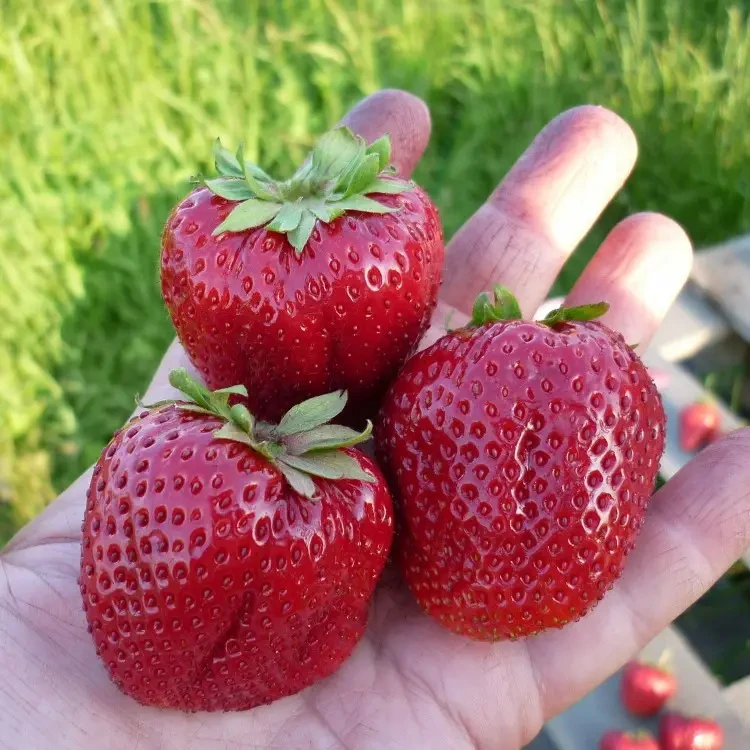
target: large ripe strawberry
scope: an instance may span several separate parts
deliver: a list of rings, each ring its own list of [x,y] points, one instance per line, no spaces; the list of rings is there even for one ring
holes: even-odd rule
[[[245,162],[241,148],[235,157],[216,143],[215,156],[220,178],[206,181],[183,200],[169,216],[162,239],[161,266],[162,294],[182,344],[211,389],[242,383],[249,391],[249,406],[261,419],[278,420],[287,409],[304,399],[340,388],[349,391],[349,406],[344,418],[351,424],[373,415],[385,390],[428,325],[440,281],[444,252],[441,226],[437,210],[425,192],[412,183],[396,179],[389,164],[390,147],[387,135],[368,146],[343,126],[323,137],[301,168],[288,181],[274,181],[257,166]]]
[[[618,731],[610,731],[604,735],[600,741],[599,750],[659,750],[659,746],[655,738],[647,732],[629,733]]]
[[[661,717],[659,729],[659,737],[661,750],[722,750],[724,743],[724,731],[718,723],[710,719],[689,717],[675,713],[669,713]]]
[[[291,409],[277,426],[255,421],[245,406],[228,404],[231,394],[245,395],[242,387],[212,393],[190,379],[185,371],[174,371],[171,379],[192,401],[156,405],[141,412],[115,435],[94,469],[84,518],[80,585],[84,608],[97,651],[117,687],[143,704],[189,710],[244,710],[296,692],[334,671],[348,656],[365,630],[369,600],[388,554],[393,528],[391,499],[386,484],[372,460],[351,446],[368,435],[325,423],[340,412],[346,400],[341,392],[319,397]]]
[[[660,397],[643,364],[621,336],[593,319],[607,309],[605,304],[553,311],[543,322],[522,321],[516,300],[500,286],[494,304],[486,294],[478,299],[470,325],[451,332],[409,360],[386,396],[376,430],[378,452],[400,506],[402,522],[399,556],[404,576],[422,608],[454,632],[485,640],[513,638],[564,625],[584,615],[601,599],[617,577],[641,527],[663,450],[665,418]]]
[[[674,696],[677,690],[677,683],[673,674],[659,666],[636,661],[632,661],[626,665],[623,673],[621,685],[621,697],[623,705],[634,715],[647,717],[652,716],[659,712],[668,700]]]

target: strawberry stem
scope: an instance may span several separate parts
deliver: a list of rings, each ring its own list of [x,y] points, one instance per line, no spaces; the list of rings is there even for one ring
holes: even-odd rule
[[[317,143],[304,163],[289,180],[276,181],[259,167],[245,160],[243,145],[233,154],[224,148],[218,138],[214,145],[215,166],[220,177],[203,181],[205,185],[218,196],[239,203],[213,233],[238,232],[262,226],[276,232],[285,234],[300,256],[317,222],[330,223],[348,211],[381,214],[395,212],[398,208],[387,206],[367,196],[374,193],[397,194],[413,188],[413,183],[395,178],[395,168],[390,164],[391,150],[389,138],[386,134],[368,146],[363,138],[354,134],[348,127],[340,126],[324,135]]]
[[[371,483],[376,481],[375,477],[363,470],[355,458],[340,449],[361,443],[370,437],[373,425],[369,420],[361,433],[347,427],[328,423],[342,412],[347,402],[347,392],[338,391],[309,399],[294,406],[284,415],[278,425],[257,420],[243,403],[229,404],[232,396],[247,397],[247,389],[239,385],[211,391],[192,377],[185,369],[179,368],[170,372],[169,383],[186,396],[188,401],[164,401],[143,407],[151,409],[171,405],[183,411],[214,416],[223,420],[224,424],[214,432],[214,437],[243,443],[264,457],[278,468],[295,491],[309,499],[314,499],[317,490],[312,477],[331,479],[353,479]]]

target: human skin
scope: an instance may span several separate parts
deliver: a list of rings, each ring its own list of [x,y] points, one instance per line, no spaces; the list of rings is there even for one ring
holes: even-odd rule
[[[235,748],[321,749],[472,748],[513,750],[532,739],[546,719],[565,709],[636,655],[641,647],[701,595],[750,544],[750,432],[743,430],[709,446],[654,496],[642,533],[620,579],[593,613],[571,626],[517,642],[479,643],[452,634],[421,613],[395,571],[386,572],[373,602],[368,631],[350,659],[332,676],[297,695],[241,714],[187,714],[142,707],[115,689],[98,659],[85,625],[77,583],[85,491],[91,475],[88,471],[7,545],[0,558],[0,748]],[[629,174],[636,159],[636,141],[629,127],[611,111],[589,105],[565,112],[547,126],[496,189],[449,243],[441,302],[426,341],[438,338],[450,309],[453,327],[466,316],[477,293],[497,282],[514,289],[526,314],[532,314],[547,294],[563,263]],[[644,349],[686,278],[691,264],[691,245],[680,227],[662,215],[646,213],[628,217],[612,230],[567,297],[569,306],[605,299],[612,304],[604,322]],[[394,161],[403,177],[410,174],[429,141],[429,114],[421,101],[403,92],[385,90],[361,102],[345,121],[370,141],[387,131],[392,137]],[[183,351],[174,343],[165,356],[144,399],[149,402],[174,396],[165,378],[172,367],[187,366]]]

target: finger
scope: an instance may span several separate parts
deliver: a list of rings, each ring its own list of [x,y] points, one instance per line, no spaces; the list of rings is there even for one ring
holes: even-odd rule
[[[194,378],[202,381],[201,375],[189,360],[180,342],[175,339],[170,345],[163,357],[142,400],[145,404],[154,403],[164,400],[179,398],[181,393],[169,384],[168,379],[170,371],[179,368],[186,368]]]
[[[621,332],[629,343],[645,347],[687,279],[692,262],[692,251],[690,241],[682,228],[668,217],[652,213],[640,213],[623,220],[609,234],[569,294],[565,303],[572,306],[602,300],[610,303],[610,310],[602,319],[607,325]]]
[[[564,112],[545,128],[487,201],[459,231],[449,245],[442,298],[459,309],[469,311],[478,293],[495,283],[503,283],[515,292],[526,314],[531,314],[545,297],[564,262],[630,173],[638,153],[635,137],[627,124],[615,114],[601,107],[583,106]]]
[[[425,349],[434,343],[448,332],[464,326],[468,322],[469,318],[466,314],[439,300],[432,316],[431,325],[418,344],[418,351]]]
[[[597,608],[579,622],[560,631],[550,632],[527,642],[542,695],[545,715],[549,717],[562,710],[614,672],[707,590],[750,546],[750,465],[746,458],[750,449],[750,430],[744,428],[703,451],[654,496],[643,530],[628,560],[622,577]],[[570,670],[572,654],[579,654],[576,669]]]
[[[430,137],[431,125],[429,111],[426,105],[420,98],[401,90],[386,89],[369,96],[356,105],[343,119],[344,123],[370,143],[384,134],[390,135],[392,151],[392,162],[400,175],[406,177],[410,175],[424,152]]]

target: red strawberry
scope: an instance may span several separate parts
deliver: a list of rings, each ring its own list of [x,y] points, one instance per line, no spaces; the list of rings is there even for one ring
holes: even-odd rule
[[[695,452],[712,442],[719,436],[721,421],[720,413],[714,404],[709,401],[698,401],[683,408],[680,414],[679,436],[682,449],[687,452]]]
[[[618,575],[641,527],[663,449],[665,418],[660,397],[642,363],[620,335],[591,319],[607,310],[605,304],[554,311],[542,322],[521,321],[517,301],[504,288],[496,286],[494,306],[486,294],[479,297],[470,326],[449,333],[408,362],[385,398],[376,436],[378,451],[400,505],[403,528],[399,554],[404,576],[422,608],[451,630],[482,640],[513,638],[563,625],[584,615],[601,599]]]
[[[346,659],[365,630],[369,599],[388,555],[393,526],[390,494],[373,460],[350,446],[368,436],[371,426],[360,435],[349,428],[324,424],[342,410],[346,396],[340,392],[316,398],[290,410],[277,427],[254,420],[244,405],[229,406],[230,394],[245,395],[242,387],[212,393],[178,369],[170,380],[193,401],[161,404],[145,409],[114,436],[94,469],[84,520],[80,584],[84,608],[98,653],[117,687],[143,704],[187,710],[242,710],[293,694],[334,671]]]
[[[660,730],[659,737],[661,750],[722,750],[724,743],[724,733],[722,727],[716,722],[711,719],[687,717],[673,712],[662,716],[660,723]]]
[[[640,732],[633,734],[617,731],[610,731],[601,738],[599,746],[599,750],[659,750],[659,745],[653,736],[646,732]]]
[[[621,699],[624,706],[633,714],[646,717],[654,715],[660,711],[664,705],[677,692],[677,683],[675,677],[668,671],[657,666],[635,661],[631,661],[624,669],[621,685]]]
[[[290,181],[277,182],[243,158],[241,147],[236,158],[216,143],[215,156],[220,178],[206,181],[175,208],[167,222],[162,240],[161,263],[162,294],[182,344],[210,387],[218,388],[241,382],[248,388],[250,408],[262,419],[278,420],[287,409],[304,399],[340,388],[348,390],[351,405],[345,419],[358,423],[374,414],[385,390],[428,325],[439,287],[444,253],[441,224],[436,209],[425,192],[412,183],[395,179],[389,166],[390,146],[387,135],[367,147],[346,128],[338,128],[323,138]]]

